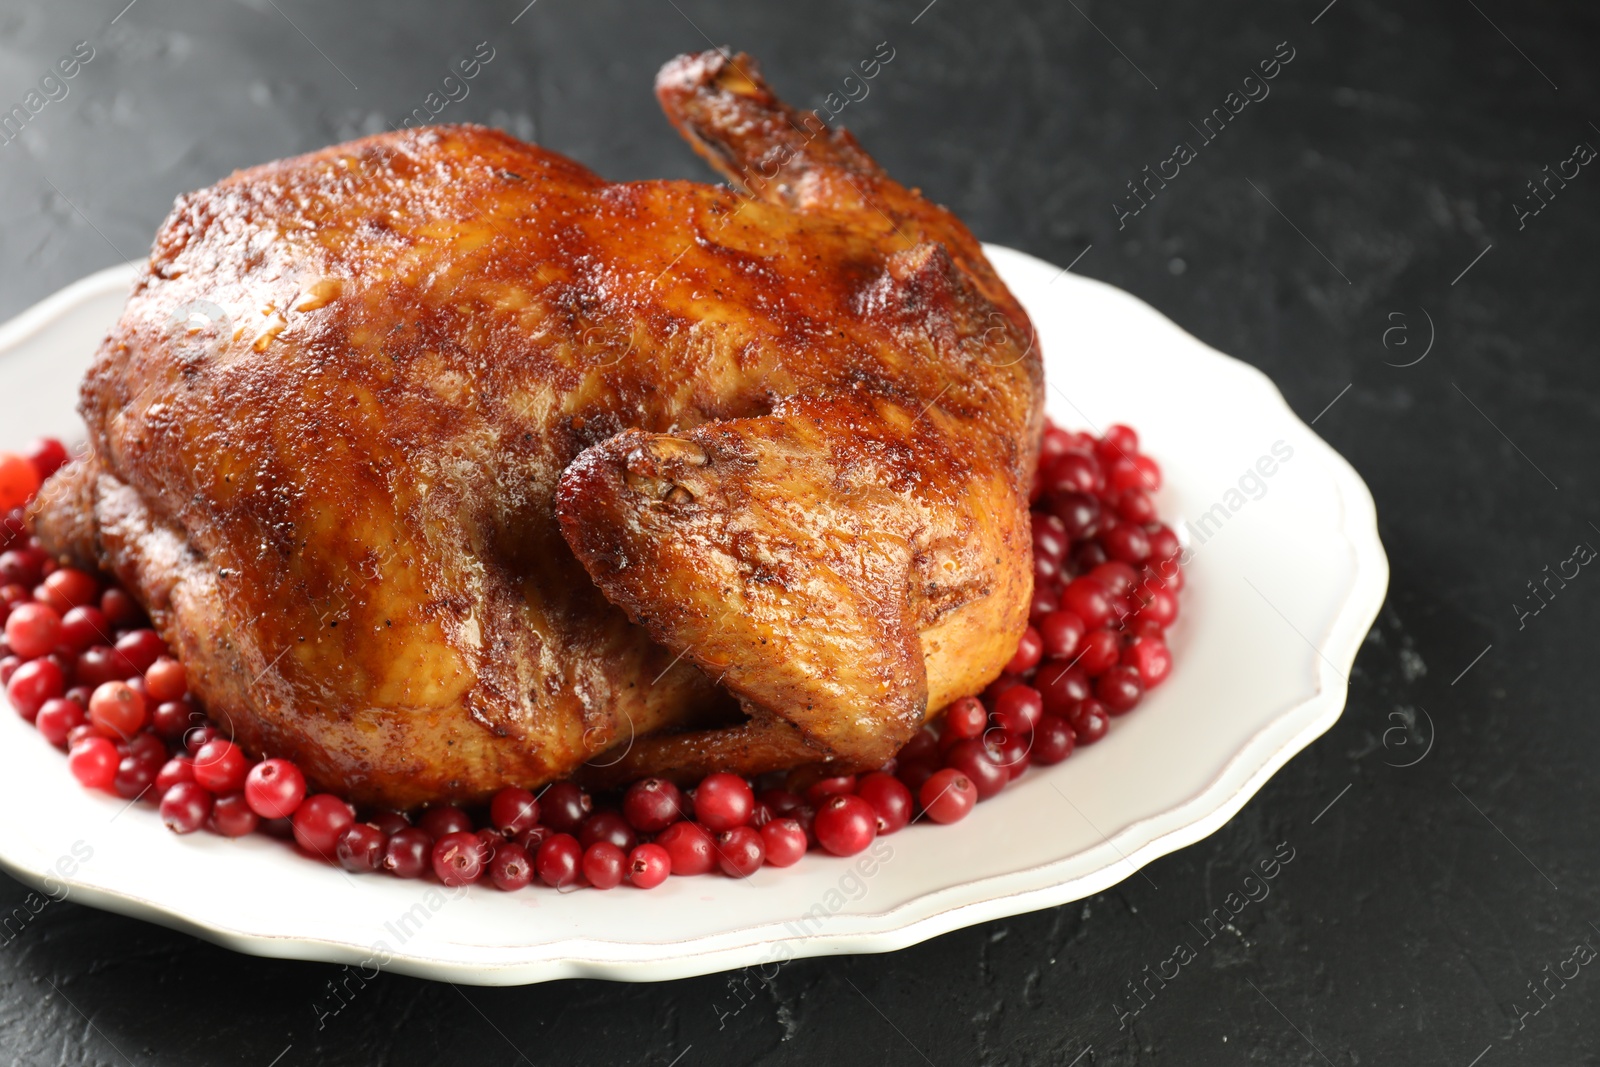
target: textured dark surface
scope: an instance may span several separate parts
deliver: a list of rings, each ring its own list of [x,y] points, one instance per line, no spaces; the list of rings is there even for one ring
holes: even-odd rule
[[[1561,966],[1582,939],[1600,948],[1595,763],[1600,747],[1591,679],[1600,590],[1581,576],[1519,630],[1516,598],[1596,531],[1599,170],[1587,166],[1520,230],[1514,205],[1541,170],[1600,140],[1600,18],[1590,6],[1446,0],[1389,7],[1369,0],[1025,5],[950,0],[790,5],[546,0],[483,5],[139,2],[59,3],[33,10],[10,0],[0,9],[0,100],[7,108],[81,39],[97,56],[0,156],[0,317],[93,270],[142,253],[174,195],[247,165],[398,123],[481,40],[497,55],[443,118],[494,122],[617,177],[705,175],[656,111],[648,86],[659,62],[715,38],[757,54],[780,92],[813,107],[883,39],[897,56],[842,118],[890,171],[954,208],[979,235],[1065,264],[1092,245],[1075,269],[1139,294],[1200,338],[1269,372],[1299,412],[1323,433],[1372,485],[1394,574],[1388,603],[1355,668],[1346,715],[1218,833],[1088,902],[961,931],[893,955],[793,962],[736,1015],[727,975],[645,987],[578,982],[486,991],[381,977],[320,1028],[314,1006],[335,968],[246,958],[166,930],[66,903],[52,905],[0,949],[0,1057],[11,1063],[135,1064],[636,1063],[1132,1064],[1600,1063],[1600,977],[1586,967],[1540,1007],[1526,984]],[[1120,231],[1111,204],[1283,40],[1296,52],[1270,89]],[[1121,1031],[1113,1004],[1132,1006],[1124,984],[1157,965],[1281,841],[1296,851],[1265,900],[1252,906]],[[25,890],[0,878],[0,912],[20,904]]]

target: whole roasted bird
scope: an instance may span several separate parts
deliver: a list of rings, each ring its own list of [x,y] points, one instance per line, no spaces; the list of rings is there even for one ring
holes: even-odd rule
[[[319,784],[362,802],[395,806],[482,799],[503,785],[800,768],[837,773],[884,763],[930,714],[997,676],[1026,624],[1032,584],[1027,501],[1041,423],[1041,366],[1028,320],[960,221],[886,175],[848,134],[778,101],[748,58],[710,52],[669,62],[656,83],[667,116],[734,188],[679,181],[609,183],[568,159],[484,127],[449,126],[386,134],[246,171],[178,201],[81,391],[91,452],[48,485],[33,515],[40,539],[64,559],[106,567],[133,590],[189,670],[192,690],[251,754],[291,757]]]

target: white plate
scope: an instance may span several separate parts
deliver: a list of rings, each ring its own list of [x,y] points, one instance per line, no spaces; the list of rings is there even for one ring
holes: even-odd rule
[[[1053,768],[1036,768],[954,827],[912,826],[852,860],[813,853],[789,870],[766,869],[744,882],[718,877],[674,879],[654,891],[458,890],[376,876],[354,877],[301,858],[279,841],[169,834],[151,809],[82,790],[68,775],[61,756],[15,715],[0,714],[0,810],[29,813],[0,825],[0,862],[20,879],[78,901],[162,923],[252,954],[383,966],[427,978],[482,984],[515,984],[578,976],[632,981],[665,980],[801,956],[894,950],[966,925],[1072,901],[1106,889],[1150,861],[1216,831],[1287,760],[1333,724],[1344,705],[1347,672],[1385,594],[1388,573],[1369,492],[1352,468],[1294,415],[1266,376],[1198,342],[1145,303],[1007,248],[989,248],[993,261],[1036,322],[1050,378],[1050,414],[1068,427],[1134,424],[1167,476],[1158,500],[1163,516],[1199,521],[1209,511],[1206,541],[1194,537],[1171,677],[1102,741]],[[127,265],[87,277],[0,329],[0,448],[40,433],[82,436],[74,411],[78,382],[100,338],[119,314],[133,269]]]

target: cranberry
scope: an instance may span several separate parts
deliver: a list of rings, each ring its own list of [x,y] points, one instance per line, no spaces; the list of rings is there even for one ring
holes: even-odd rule
[[[1097,567],[1106,563],[1109,558],[1100,544],[1096,541],[1087,541],[1077,545],[1071,552],[1071,564],[1077,574],[1087,574]]]
[[[597,841],[585,850],[582,857],[582,868],[584,876],[595,889],[605,890],[613,888],[622,883],[626,874],[627,852],[608,841]]]
[[[1176,595],[1169,589],[1161,587],[1151,587],[1149,591],[1149,597],[1138,614],[1141,619],[1147,619],[1164,628],[1170,626],[1176,621],[1178,614],[1178,603]]]
[[[191,726],[183,735],[184,746],[192,756],[197,754],[201,748],[212,741],[220,738],[222,733],[212,724],[202,720],[199,724]]]
[[[1015,652],[1005,668],[1006,672],[1021,674],[1031,670],[1038,665],[1043,652],[1043,645],[1040,632],[1031,625],[1026,628],[1019,641]]]
[[[1134,668],[1138,673],[1143,686],[1147,690],[1160,684],[1170,672],[1172,664],[1171,655],[1164,641],[1158,636],[1141,636],[1124,648],[1121,654],[1121,662]]]
[[[349,805],[339,797],[326,793],[320,793],[307,797],[297,808],[292,818],[295,839],[302,849],[332,863],[340,836],[354,821],[354,814]],[[203,784],[201,757],[197,756],[195,766],[196,780]]]
[[[1030,733],[1042,713],[1042,699],[1039,691],[1024,683],[1010,688],[1001,694],[995,702],[993,716],[995,723],[1009,732],[1023,734]]]
[[[758,803],[767,807],[772,818],[786,817],[805,805],[804,799],[792,791],[780,788],[764,790],[758,797]]]
[[[747,823],[753,811],[754,797],[749,785],[741,776],[719,771],[704,778],[694,792],[695,809],[698,820],[712,831],[726,830]]]
[[[509,892],[524,888],[530,883],[534,875],[534,861],[525,848],[514,842],[507,841],[498,847],[488,866],[489,879],[498,889]]]
[[[896,776],[914,795],[920,788],[921,784],[940,767],[937,756],[913,760],[901,760],[896,772]]]
[[[161,765],[134,755],[126,755],[121,758],[113,782],[113,791],[123,799],[132,800],[142,796],[151,788]]]
[[[237,792],[217,797],[213,805],[208,825],[213,832],[225,837],[242,837],[254,832],[260,825],[261,819],[249,806],[242,793]]]
[[[1031,759],[1042,765],[1051,765],[1064,761],[1072,752],[1076,743],[1076,736],[1071,726],[1064,718],[1054,715],[1045,715],[1035,729],[1031,739]]]
[[[1087,675],[1096,676],[1104,672],[1116,663],[1120,654],[1120,644],[1117,634],[1108,630],[1093,630],[1086,634],[1076,663]]]
[[[293,839],[293,826],[292,819],[285,818],[281,819],[262,820],[259,825],[259,829],[262,834],[276,839],[288,841]]]
[[[128,632],[117,640],[115,647],[132,667],[132,673],[143,674],[161,656],[168,654],[167,646],[154,631],[149,629],[139,629]]]
[[[0,554],[0,585],[19,585],[30,590],[41,583],[45,575],[44,567],[48,560],[44,553],[32,548],[14,548]]]
[[[121,759],[114,744],[108,739],[92,735],[74,744],[68,756],[68,769],[84,787],[110,791],[113,787]]]
[[[181,662],[167,657],[163,657],[156,660],[147,670],[144,675],[145,687],[152,700],[157,703],[177,701],[188,691],[186,672]]]
[[[778,818],[762,827],[760,831],[766,863],[778,867],[788,867],[798,862],[807,851],[808,841],[805,830],[799,822],[791,818]]]
[[[1051,659],[1068,660],[1075,656],[1082,638],[1087,628],[1081,618],[1070,610],[1056,610],[1043,617],[1038,624],[1042,655]]]
[[[1044,473],[1041,484],[1045,493],[1055,495],[1073,493],[1096,494],[1105,488],[1105,475],[1098,460],[1086,453],[1068,452],[1055,459]]]
[[[37,467],[25,456],[7,452],[0,452],[0,512],[6,512],[29,503],[41,486],[41,478]]]
[[[627,820],[619,813],[612,811],[602,811],[590,816],[580,828],[579,841],[587,849],[596,842],[607,841],[615,845],[625,853],[631,850],[637,843],[637,836]]]
[[[714,846],[710,835],[700,824],[684,821],[671,825],[657,837],[656,842],[668,851],[671,862],[672,874],[677,875],[697,875],[709,872],[715,864]]]
[[[664,882],[671,872],[671,858],[666,849],[657,844],[649,843],[636,846],[628,856],[627,865],[628,880],[636,887],[642,889],[654,888]]]
[[[539,848],[534,861],[537,875],[545,884],[558,889],[577,885],[584,852],[576,838],[566,833],[556,833],[545,839]]]
[[[119,629],[129,629],[144,621],[144,614],[142,609],[134,599],[124,590],[113,585],[101,595],[100,609],[112,628]]]
[[[852,775],[836,776],[820,780],[807,787],[804,794],[804,802],[814,807],[819,807],[832,796],[856,793],[857,783],[856,775]]]
[[[231,741],[219,738],[208,742],[194,753],[194,770],[195,780],[215,793],[221,794],[235,792],[245,787],[247,775],[251,768],[249,760],[241,749]]]
[[[162,765],[154,780],[154,787],[158,796],[162,796],[175,785],[181,782],[193,782],[192,758],[185,756],[175,756]]]
[[[71,729],[68,733],[66,740],[66,745],[69,750],[74,747],[80,742],[88,738],[101,736],[90,723],[85,722],[80,725]]]
[[[995,761],[1006,773],[1009,780],[1014,780],[1026,770],[1031,760],[1031,734],[1016,733],[996,728],[987,734],[984,741]]]
[[[426,810],[417,818],[417,825],[437,841],[453,833],[472,832],[476,829],[471,817],[460,807],[453,805],[439,805]]]
[[[1029,617],[1030,623],[1037,626],[1042,619],[1050,613],[1059,609],[1059,588],[1052,586],[1042,586],[1036,583],[1030,603]]]
[[[65,685],[65,679],[60,668],[53,660],[47,658],[29,661],[18,666],[8,681],[6,687],[7,696],[18,714],[27,721],[32,722],[47,701],[62,697]]]
[[[50,743],[59,748],[65,744],[68,733],[74,728],[87,722],[84,709],[72,701],[61,698],[55,698],[45,702],[38,711],[35,724],[40,734]]]
[[[715,840],[719,867],[728,877],[741,878],[752,876],[766,861],[763,833],[753,827],[741,825],[719,833]]]
[[[868,802],[857,796],[840,795],[831,798],[818,809],[814,826],[818,840],[822,847],[834,855],[843,856],[855,855],[870,845],[877,833],[877,813]]]
[[[1124,714],[1138,704],[1143,695],[1144,685],[1139,671],[1135,666],[1119,665],[1109,669],[1096,680],[1095,695],[1111,714]]]
[[[1090,630],[1104,626],[1112,617],[1112,606],[1104,586],[1089,577],[1075,579],[1064,588],[1062,595],[1063,606],[1077,615]]]
[[[78,607],[98,604],[100,589],[98,580],[88,573],[73,567],[63,567],[45,577],[42,586],[54,602],[60,602],[66,605],[63,611]]]
[[[1150,556],[1151,560],[1163,562],[1177,558],[1182,550],[1181,543],[1175,533],[1165,525],[1158,525],[1148,533],[1151,547]],[[1172,570],[1178,569],[1175,565]]]
[[[1139,572],[1128,563],[1118,560],[1114,560],[1097,566],[1089,573],[1088,577],[1100,583],[1106,591],[1109,597],[1116,598],[1128,595],[1133,591],[1139,580]]]
[[[160,812],[162,820],[169,830],[182,834],[191,833],[201,828],[211,814],[214,802],[212,794],[196,782],[179,782],[164,794],[160,803]]]
[[[1151,492],[1158,490],[1162,483],[1162,476],[1160,468],[1156,461],[1146,455],[1140,454],[1133,457],[1133,462],[1140,476],[1139,487]]]
[[[55,609],[44,604],[31,602],[17,605],[11,612],[5,624],[5,637],[14,653],[29,660],[44,656],[55,649],[61,640],[62,619]]]
[[[250,768],[244,779],[243,788],[247,804],[261,817],[267,819],[282,818],[292,816],[305,797],[306,784],[303,774],[293,762],[280,758],[266,759]],[[226,744],[229,742],[212,742],[212,744]]]
[[[877,832],[880,836],[898,831],[909,823],[913,815],[913,799],[910,790],[899,780],[891,775],[879,772],[862,777],[856,794],[871,805],[877,816]]]
[[[539,822],[540,807],[538,801],[530,791],[517,787],[509,786],[501,789],[491,799],[489,812],[491,821],[506,837],[515,837]]]
[[[80,655],[97,643],[109,643],[109,625],[103,614],[97,607],[85,605],[71,608],[62,617],[60,636],[60,645]]]
[[[1068,720],[1076,736],[1076,743],[1082,745],[1092,744],[1103,738],[1109,729],[1110,717],[1105,707],[1099,700],[1087,699],[1079,702],[1068,716]]]
[[[150,726],[157,734],[170,741],[179,741],[191,726],[198,725],[202,717],[192,704],[184,701],[168,701],[157,705],[151,713]]]
[[[1035,556],[1045,556],[1059,563],[1064,557],[1070,542],[1066,527],[1060,518],[1049,514],[1042,514],[1035,512],[1030,515],[1033,547]]]
[[[110,738],[128,738],[144,726],[148,719],[145,698],[123,681],[105,682],[95,689],[88,707],[89,718],[99,732]]]
[[[482,875],[485,864],[477,833],[470,831],[457,831],[444,834],[434,844],[431,857],[433,870],[441,882],[450,887],[470,884],[477,881]]]
[[[390,835],[386,845],[382,862],[382,869],[400,878],[419,878],[431,865],[433,840],[425,831],[415,827],[408,827]]]
[[[94,645],[79,655],[75,675],[76,683],[93,687],[112,681],[123,681],[137,673],[123,655],[113,648],[102,645]]]
[[[561,833],[575,833],[593,810],[593,802],[589,794],[573,783],[562,781],[548,786],[538,797],[544,824]]]
[[[22,455],[32,464],[41,483],[67,463],[69,456],[65,447],[58,439],[41,437],[34,440]]]
[[[663,830],[681,818],[682,794],[676,785],[664,779],[651,777],[634,782],[623,796],[623,813],[632,826],[643,833],[654,833]]]
[[[978,799],[977,790],[969,778],[960,771],[953,768],[945,768],[933,775],[922,787],[919,797],[922,806],[929,819],[938,823],[951,823],[961,820],[971,811]]]
[[[944,719],[945,727],[944,738],[970,739],[981,736],[987,725],[988,713],[978,700],[972,697],[963,697],[954,702],[945,713]]]
[[[396,833],[411,826],[409,819],[404,814],[391,810],[383,809],[369,813],[362,821],[376,828],[387,836],[391,836]]]
[[[1061,522],[1069,541],[1080,541],[1093,535],[1100,521],[1101,507],[1097,498],[1087,493],[1074,492],[1055,495],[1049,502],[1050,514]]]
[[[1136,524],[1141,527],[1156,521],[1156,509],[1151,496],[1140,489],[1128,489],[1117,496],[1115,504],[1118,515],[1126,522]]]
[[[898,757],[902,762],[936,758],[939,750],[938,737],[925,725],[901,748]]]
[[[1151,550],[1148,536],[1142,526],[1123,521],[1100,533],[1100,540],[1107,553],[1112,559],[1131,564],[1143,563],[1149,556]]]
[[[536,856],[539,848],[545,840],[554,835],[557,832],[546,826],[536,825],[524,831],[515,838],[515,842],[532,856]]]
[[[963,741],[944,755],[944,765],[960,772],[970,779],[978,793],[979,800],[988,800],[1003,789],[1011,777],[995,758],[988,745],[981,741]]]

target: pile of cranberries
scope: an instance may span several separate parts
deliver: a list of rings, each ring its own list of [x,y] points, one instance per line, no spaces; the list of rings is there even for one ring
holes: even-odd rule
[[[617,795],[595,796],[568,781],[541,789],[502,788],[481,812],[444,804],[416,812],[360,811],[334,793],[307,794],[307,779],[294,763],[281,757],[254,761],[218,729],[188,691],[186,676],[131,595],[103,577],[59,564],[43,553],[23,522],[23,509],[68,455],[59,441],[41,440],[23,454],[0,453],[0,682],[16,712],[67,754],[68,769],[85,786],[156,804],[167,827],[180,834],[204,828],[231,838],[258,831],[294,841],[303,852],[351,871],[383,871],[400,878],[434,877],[450,887],[482,881],[512,891],[536,882],[558,888],[660,885],[670,874],[751,875],[764,866],[789,867],[815,848],[846,857],[921,818],[937,823],[957,822],[1033,764],[1055,764],[1105,736],[1112,718],[1130,711],[1172,668],[1163,633],[1177,615],[1179,541],[1156,517],[1151,495],[1161,484],[1156,462],[1139,453],[1135,431],[1116,425],[1098,438],[1049,425],[1045,431],[1031,514],[1035,585],[1029,625],[1004,673],[979,697],[962,697],[880,770],[788,788],[782,772],[754,783],[731,773],[713,773],[687,792],[663,778],[644,778]]]

